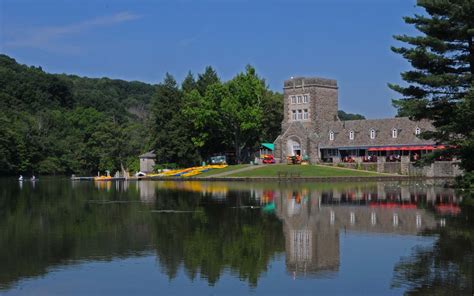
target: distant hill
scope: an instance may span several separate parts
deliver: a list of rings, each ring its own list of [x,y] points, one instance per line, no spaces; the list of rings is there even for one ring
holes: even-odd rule
[[[131,82],[104,78],[87,78],[70,75],[45,73],[40,67],[22,65],[6,55],[0,55],[0,174],[35,173],[50,174],[54,173],[89,172],[111,168],[119,168],[121,164],[131,166],[142,149],[147,136],[145,122],[149,103],[156,86],[136,81]]]

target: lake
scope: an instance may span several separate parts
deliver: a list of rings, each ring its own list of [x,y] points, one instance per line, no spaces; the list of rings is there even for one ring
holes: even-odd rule
[[[190,295],[286,295],[294,293],[301,295],[472,295],[474,278],[473,267],[474,229],[472,203],[466,203],[466,197],[443,187],[443,181],[360,182],[356,183],[242,182],[156,181],[122,182],[74,182],[64,178],[43,178],[37,182],[19,182],[12,179],[0,179],[0,295]]]

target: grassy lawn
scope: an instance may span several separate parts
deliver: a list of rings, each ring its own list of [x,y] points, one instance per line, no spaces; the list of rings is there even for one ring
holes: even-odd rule
[[[299,173],[303,177],[340,177],[352,176],[356,177],[365,176],[380,176],[380,174],[373,172],[362,171],[352,170],[334,167],[330,167],[313,165],[297,165],[278,164],[274,165],[268,165],[257,168],[253,170],[237,173],[229,175],[229,177],[278,177],[278,172]]]
[[[247,164],[241,164],[239,165],[231,165],[225,168],[219,169],[213,169],[211,170],[198,175],[195,177],[210,177],[216,174],[227,172],[242,168],[249,166],[251,165]]]

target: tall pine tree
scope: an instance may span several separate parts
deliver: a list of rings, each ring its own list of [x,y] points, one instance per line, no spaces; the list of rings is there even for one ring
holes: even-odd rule
[[[471,140],[474,136],[472,125],[466,125],[465,116],[473,113],[472,92],[474,77],[474,0],[418,0],[416,4],[426,12],[403,18],[406,23],[414,26],[421,34],[417,36],[397,35],[395,39],[406,44],[402,47],[391,47],[394,52],[403,56],[411,65],[414,69],[401,73],[402,79],[407,83],[403,85],[389,84],[390,88],[402,94],[403,98],[393,101],[394,106],[399,109],[399,116],[409,116],[415,119],[421,119],[425,118],[431,120],[436,128],[435,132],[425,133],[421,136],[449,145],[456,149],[447,149],[439,153],[455,156],[461,158],[461,166],[468,172],[474,171],[474,162],[467,151],[473,151],[474,145]]]

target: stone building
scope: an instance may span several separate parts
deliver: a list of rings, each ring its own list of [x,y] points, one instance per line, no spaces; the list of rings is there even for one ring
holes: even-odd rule
[[[140,164],[140,171],[144,173],[148,173],[153,172],[153,168],[155,165],[155,161],[156,155],[153,150],[139,156]]]
[[[284,82],[284,119],[282,123],[282,133],[275,141],[275,158],[279,161],[284,162],[288,156],[300,155],[305,156],[313,163],[324,162],[359,161],[376,161],[377,157],[384,158],[394,155],[399,161],[401,156],[412,157],[416,154],[420,155],[427,152],[440,147],[430,140],[425,140],[419,137],[420,133],[435,129],[429,121],[413,121],[406,117],[369,120],[357,120],[341,121],[338,117],[338,86],[336,80],[317,78],[296,77]]]

